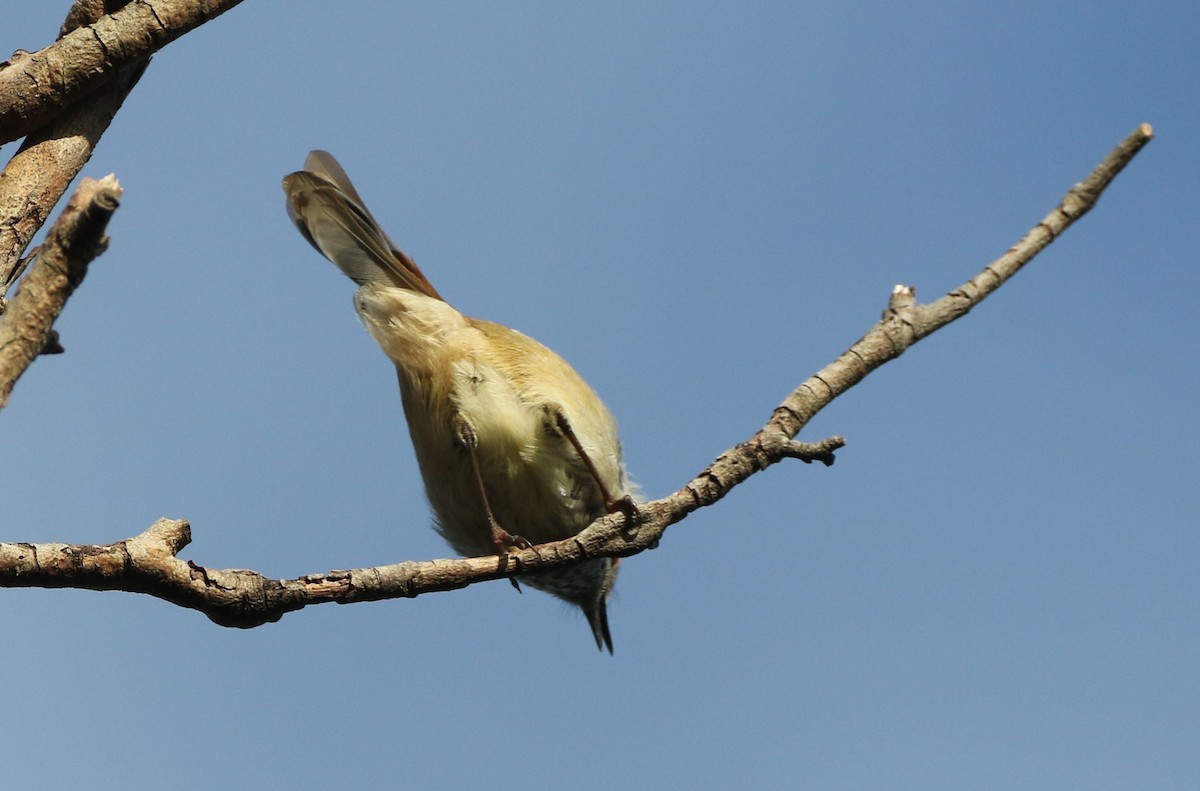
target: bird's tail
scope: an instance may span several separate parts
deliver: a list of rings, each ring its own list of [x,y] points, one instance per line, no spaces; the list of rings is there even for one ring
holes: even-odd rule
[[[411,258],[398,247],[374,219],[343,169],[332,155],[320,150],[310,152],[305,162],[305,169],[288,175],[283,180],[289,215],[309,243],[359,285],[376,284],[399,286],[437,299],[443,299]]]

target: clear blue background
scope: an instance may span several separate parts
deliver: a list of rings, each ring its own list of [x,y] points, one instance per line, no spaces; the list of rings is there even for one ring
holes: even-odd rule
[[[173,788],[321,786],[551,788],[1195,789],[1200,770],[1197,371],[1200,13],[1193,2],[959,3],[351,3],[250,1],[160,52],[85,169],[93,177],[115,171],[126,190],[110,244],[58,324],[68,354],[35,362],[1,417],[6,456],[2,539],[104,543],[139,533],[160,516],[188,518],[196,537],[185,558],[284,577],[449,554],[431,529],[389,364],[354,318],[350,282],[308,248],[286,219],[279,180],[317,146],[337,154],[381,220],[460,310],[518,327],[572,360],[619,416],[629,465],[651,498],[674,491],[726,447],[750,436],[787,392],[854,342],[878,317],[895,282],[914,284],[925,301],[953,288],[1015,242],[1140,121],[1153,122],[1157,137],[1088,216],[992,299],[840,398],[803,435],[848,437],[834,468],[780,464],[669,531],[659,549],[626,562],[611,613],[617,655],[598,655],[582,619],[547,596],[495,583],[409,601],[311,608],[250,632],[221,629],[195,613],[130,593],[0,590],[3,782],[10,788]],[[16,3],[4,13],[4,51],[49,44],[69,3]]]

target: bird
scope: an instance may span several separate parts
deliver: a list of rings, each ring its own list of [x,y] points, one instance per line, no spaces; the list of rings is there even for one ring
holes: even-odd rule
[[[502,324],[465,316],[447,302],[413,261],[380,226],[335,157],[317,149],[307,156],[303,169],[283,177],[287,211],[305,240],[358,285],[353,304],[362,323],[396,368],[403,410],[437,531],[462,556],[499,555],[506,562],[510,552],[574,536],[602,515],[619,512],[636,521],[635,489],[625,468],[615,418],[596,393],[566,361],[539,342]],[[593,558],[569,567],[515,575],[514,579],[553,595],[582,609],[599,650],[613,652],[606,608],[620,564],[619,558]]]

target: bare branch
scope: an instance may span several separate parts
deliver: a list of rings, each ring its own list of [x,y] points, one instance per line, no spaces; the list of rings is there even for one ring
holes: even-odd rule
[[[755,436],[722,454],[683,488],[663,499],[640,504],[632,525],[622,513],[606,515],[573,538],[526,549],[505,558],[490,557],[412,562],[278,580],[247,570],[210,570],[176,556],[191,538],[187,522],[162,520],[136,538],[103,546],[76,546],[61,544],[0,544],[0,587],[67,587],[147,593],[173,603],[202,611],[218,625],[250,627],[277,620],[284,614],[312,604],[389,599],[463,587],[478,582],[548,569],[598,557],[629,556],[657,546],[665,530],[699,508],[713,504],[746,478],[786,458],[833,464],[835,451],[845,444],[840,436],[813,443],[796,442],[793,437],[819,410],[885,362],[894,359],[915,342],[962,315],[999,286],[1094,205],[1112,179],[1153,136],[1149,125],[1135,131],[1052,211],[1015,246],[964,285],[928,306],[917,305],[912,287],[895,286],[882,318],[860,341],[792,392]]]
[[[147,63],[143,62],[127,68],[118,77],[47,125],[29,136],[0,175],[0,300],[22,273],[28,260],[21,258],[30,242],[70,184],[90,158],[97,143],[126,97],[141,76]]]
[[[116,12],[102,17],[93,24],[78,28],[37,53],[20,53],[0,71],[0,145],[25,136],[112,78],[120,70],[145,60],[152,54],[191,30],[237,5],[241,0],[137,0]]]
[[[285,614],[309,605],[332,602],[347,603],[417,596],[424,593],[462,588],[470,584],[573,563],[587,556],[583,547],[570,540],[526,550],[504,562],[497,556],[409,562],[348,571],[336,571],[277,581],[250,570],[210,570],[175,556],[192,540],[187,521],[162,519],[135,538],[101,546],[59,544],[0,543],[0,587],[74,588],[145,593],[177,605],[201,611],[218,625],[248,628],[279,620]]]
[[[1002,256],[987,266],[973,278],[929,305],[917,307],[912,317],[913,343],[963,315],[1003,284],[1075,222],[1095,206],[1102,192],[1143,147],[1154,137],[1150,124],[1142,124],[1113,150],[1086,179],[1074,186],[1048,215]]]
[[[15,382],[47,344],[52,325],[64,307],[67,299],[85,276],[89,263],[105,249],[108,240],[104,234],[110,217],[119,204],[121,189],[113,175],[100,180],[84,179],[59,219],[51,229],[34,264],[23,281],[19,290],[0,319],[0,408],[6,405]]]
[[[28,259],[22,257],[31,240],[44,223],[55,205],[89,159],[97,143],[126,97],[139,80],[149,62],[147,55],[119,68],[102,64],[108,71],[104,81],[97,87],[87,85],[77,86],[80,92],[91,89],[90,93],[63,98],[61,114],[29,134],[18,152],[0,174],[0,301],[21,274]],[[60,38],[70,35],[79,28],[96,23],[108,13],[114,13],[128,4],[130,0],[76,0],[63,25]],[[149,41],[149,34],[130,23],[121,25],[122,35],[134,42],[121,49],[130,50],[139,41]],[[26,55],[18,63],[0,72],[0,85],[15,68],[33,56]],[[53,52],[52,46],[39,54]],[[156,25],[159,16],[152,15]]]

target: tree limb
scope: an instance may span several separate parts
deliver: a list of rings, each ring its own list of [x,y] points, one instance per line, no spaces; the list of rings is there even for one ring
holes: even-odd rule
[[[100,180],[84,179],[58,220],[48,233],[35,262],[21,283],[21,287],[0,318],[0,409],[6,406],[15,382],[47,345],[53,323],[61,312],[68,298],[84,277],[90,262],[104,250],[108,241],[105,232],[109,219],[119,204],[122,189],[112,175]]]
[[[63,36],[53,44],[35,53],[18,52],[0,71],[0,145],[20,138],[41,126],[112,78],[122,69],[143,61],[155,52],[193,29],[239,4],[242,0],[135,0],[123,8]]]
[[[140,78],[149,62],[147,58],[120,69],[109,81],[65,110],[58,116],[30,134],[0,175],[0,312],[9,289],[22,274],[31,256],[22,258],[30,242],[70,184],[90,158],[97,143],[126,97]],[[69,12],[60,32],[60,38],[80,27],[94,23],[103,16],[127,4],[130,0],[78,0]]]
[[[795,389],[754,436],[724,453],[680,490],[662,499],[638,505],[638,520],[630,525],[621,513],[604,516],[573,538],[526,549],[502,559],[495,556],[413,562],[278,580],[248,570],[211,570],[177,557],[190,540],[190,527],[182,520],[161,520],[136,538],[101,546],[54,544],[0,543],[0,587],[66,587],[146,593],[178,605],[200,610],[217,624],[249,628],[280,619],[284,614],[312,604],[389,599],[463,587],[477,582],[566,565],[601,556],[629,556],[656,546],[665,530],[699,508],[715,503],[745,479],[787,457],[830,464],[845,440],[836,436],[811,445],[792,439],[817,412],[882,364],[896,358],[913,344],[964,314],[995,290],[1094,205],[1107,185],[1152,137],[1150,125],[1143,125],[1121,143],[1085,180],[1070,190],[1063,201],[1006,253],[958,288],[928,305],[917,305],[914,288],[896,285],[881,320],[844,354]]]
[[[18,53],[0,71],[0,144],[29,134],[20,149],[0,174],[0,310],[9,287],[20,277],[28,260],[21,256],[66,189],[85,164],[115,114],[146,69],[151,54],[195,27],[236,5],[240,0],[201,3],[194,0],[76,0],[61,28],[58,41],[37,53]]]

